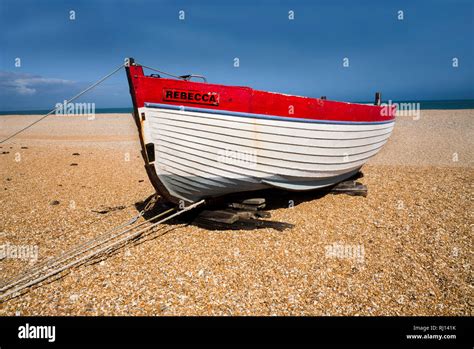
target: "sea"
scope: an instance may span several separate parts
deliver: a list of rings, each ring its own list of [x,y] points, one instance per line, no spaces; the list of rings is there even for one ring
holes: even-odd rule
[[[35,109],[33,110],[20,110],[4,111],[0,111],[0,115],[42,115],[46,114],[51,111],[51,109],[47,110],[43,109]],[[96,108],[95,111],[96,114],[113,114],[132,113],[133,109],[134,108],[131,107],[127,108]]]
[[[394,100],[391,101],[392,104],[400,104],[404,103],[412,105],[414,103],[420,103],[420,109],[424,110],[433,109],[441,110],[450,109],[474,109],[474,99],[467,99],[465,100],[406,100],[402,101]],[[374,102],[355,102],[358,103],[370,104]],[[383,101],[383,103],[388,103],[388,101]]]
[[[427,100],[415,101],[417,100],[402,101],[392,100],[391,103],[420,103],[420,109],[424,110],[429,109],[436,109],[440,110],[449,109],[474,109],[474,99],[469,99],[465,100]],[[34,110],[18,110],[0,111],[0,115],[43,115],[48,113],[51,109],[48,110],[44,109],[36,109]],[[132,106],[127,108],[96,108],[94,113],[101,114],[108,114],[131,113],[133,109],[132,110]],[[365,102],[354,102],[359,103],[369,104],[373,102],[363,101]],[[383,102],[388,103],[388,100]]]

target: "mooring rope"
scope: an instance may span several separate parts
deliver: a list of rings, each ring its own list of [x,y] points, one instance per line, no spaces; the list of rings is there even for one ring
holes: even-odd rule
[[[149,221],[152,221],[167,214],[172,212],[175,208],[172,208],[160,213],[149,219],[142,222],[136,226],[130,228],[117,234],[112,236],[112,234],[118,230],[132,225],[147,212],[153,209],[153,206],[156,202],[156,196],[153,196],[152,198],[140,212],[136,215],[122,224],[115,227],[109,230],[104,234],[81,243],[74,248],[66,252],[63,252],[60,256],[42,261],[26,272],[16,277],[10,279],[0,285],[0,293],[29,277],[42,272],[47,267],[51,268],[55,264],[59,264],[84,252],[80,250],[83,248],[88,247],[88,249],[92,249],[116,237],[121,234],[137,228],[143,225]],[[91,246],[95,241],[97,245]],[[96,221],[102,221],[102,219]]]
[[[123,63],[113,71],[97,81],[85,89],[68,100],[65,101],[66,104],[71,102],[75,100],[101,83],[116,73],[126,65]],[[63,106],[58,106],[32,123],[16,132],[8,137],[0,141],[0,145],[1,144],[9,140],[19,134],[23,132],[52,114]]]
[[[94,83],[68,100],[65,101],[65,105],[66,104],[70,103],[80,97],[87,92],[94,88],[101,83],[116,73],[121,69],[126,66],[127,63],[123,63],[118,67],[111,72]],[[62,108],[63,105],[56,107],[46,114],[42,116],[37,120],[16,132],[4,139],[0,141],[0,145],[1,144],[9,140],[28,129],[41,121],[47,117],[54,113],[60,108]],[[176,75],[159,70],[155,68],[151,67],[135,62],[135,65],[140,66],[147,69],[158,72],[162,74],[176,78],[182,80],[186,80],[186,77]]]
[[[122,224],[113,228],[101,235],[79,244],[75,248],[63,253],[58,257],[43,261],[37,264],[25,273],[10,279],[0,286],[0,292],[2,292],[27,278],[30,278],[36,274],[43,272],[45,268],[49,267],[50,268],[57,264],[61,263],[85,252],[84,248],[88,248],[85,250],[90,250],[115,238],[141,226],[162,216],[172,212],[175,208],[172,208],[158,214],[148,220],[146,220],[137,225],[121,231],[114,235],[112,234],[120,229],[133,225],[141,217],[153,207],[154,200],[150,200],[143,210],[133,217]]]
[[[179,76],[175,75],[159,70],[158,69],[143,65],[143,64],[135,62],[135,65],[140,66],[147,69],[158,72],[165,75],[170,76],[174,78],[186,81],[190,81],[188,80],[193,77],[203,79],[207,84],[207,80],[204,76],[200,75],[196,75],[194,74]]]
[[[205,203],[205,200],[201,200],[186,207],[185,208],[174,213],[157,222],[151,224],[131,234],[100,248],[63,266],[60,265],[71,258],[60,261],[55,265],[51,266],[52,270],[41,276],[37,275],[42,271],[30,274],[27,273],[22,279],[5,286],[1,289],[7,291],[0,295],[0,300],[3,300],[17,293],[26,288],[30,287],[43,281],[50,277],[62,272],[67,269],[78,265],[94,257],[126,242],[134,239],[143,234],[145,231],[150,230],[156,226],[162,224],[167,221],[199,206]],[[80,252],[85,253],[96,247],[102,245],[106,241]],[[129,229],[124,232],[118,233],[113,237],[117,237],[132,229]],[[27,282],[25,284],[21,284],[22,280]],[[156,216],[164,214],[162,213]]]
[[[143,215],[143,210],[140,213],[127,222],[111,229],[102,235],[79,244],[72,249],[54,258],[43,261],[35,265],[31,269],[24,273],[7,281],[0,286],[0,293],[20,283],[26,279],[42,272],[47,268],[50,268],[65,261],[83,253],[87,250],[90,250],[116,237],[140,226],[146,223],[147,221],[142,222],[137,226],[132,227],[115,235],[111,234],[119,229],[126,227],[135,223],[136,219]],[[161,214],[170,213],[168,211]],[[156,216],[151,219],[154,219],[158,216]]]
[[[159,70],[155,68],[150,67],[137,62],[135,62],[135,65],[140,66],[144,68],[158,72],[165,75],[173,77],[177,79],[183,80],[187,80],[184,77],[175,75]]]

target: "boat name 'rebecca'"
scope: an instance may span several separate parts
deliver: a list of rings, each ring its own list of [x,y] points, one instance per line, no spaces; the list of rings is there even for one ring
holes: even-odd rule
[[[211,105],[219,105],[219,94],[215,92],[206,92],[186,90],[170,89],[163,89],[163,98],[165,101],[180,102]]]

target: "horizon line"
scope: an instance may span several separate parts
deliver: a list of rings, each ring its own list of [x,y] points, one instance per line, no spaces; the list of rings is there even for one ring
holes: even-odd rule
[[[398,103],[413,102],[423,103],[424,102],[447,102],[470,101],[474,102],[474,98],[470,98],[466,99],[425,99],[421,100],[411,99],[402,100],[394,99],[389,99],[381,102],[386,102],[390,101]],[[47,111],[55,110],[52,108],[33,108],[29,109],[12,109],[0,110],[0,113],[11,112],[17,112],[40,111]],[[97,108],[97,110],[110,109],[133,109],[133,105],[128,106],[123,106],[105,107]],[[364,104],[369,103],[373,103],[373,101],[339,101],[339,102],[357,103]],[[337,101],[339,100],[335,100],[333,101]]]

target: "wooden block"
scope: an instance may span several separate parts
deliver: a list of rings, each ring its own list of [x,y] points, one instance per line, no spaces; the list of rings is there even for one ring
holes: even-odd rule
[[[216,222],[228,224],[232,224],[236,222],[239,218],[239,216],[234,212],[223,210],[212,211],[208,210],[205,210],[201,212],[197,218],[199,219]]]
[[[256,211],[265,207],[265,204],[259,205],[250,205],[238,203],[230,203],[228,206],[235,209],[242,210]]]
[[[245,205],[255,205],[259,206],[260,205],[265,204],[265,198],[251,198],[249,199],[243,200],[241,203]]]
[[[269,218],[271,217],[271,214],[269,212],[263,211],[236,211],[236,213],[240,218],[249,219]]]
[[[333,187],[330,191],[330,193],[337,194],[345,194],[355,196],[362,196],[366,197],[368,191],[366,186],[358,182],[352,180],[353,181],[345,181],[340,183]]]

